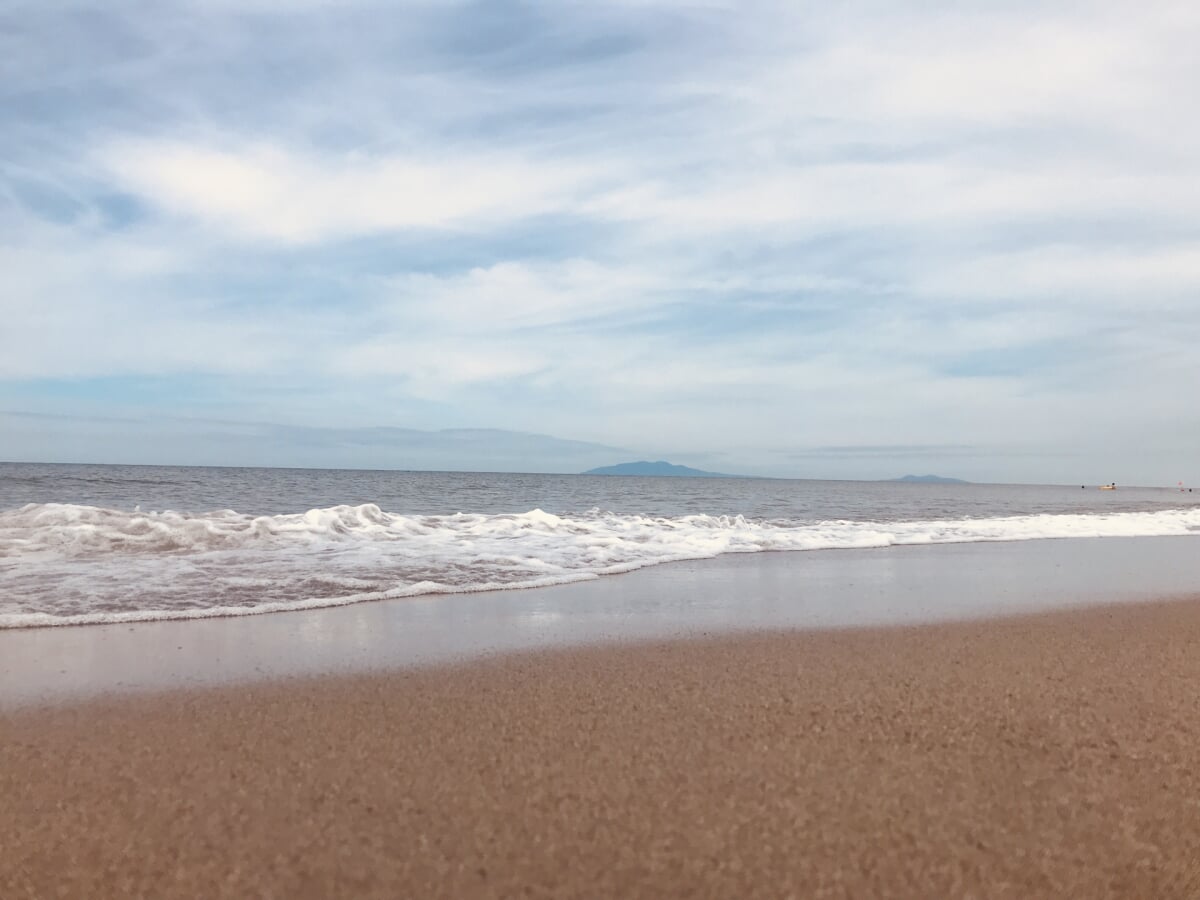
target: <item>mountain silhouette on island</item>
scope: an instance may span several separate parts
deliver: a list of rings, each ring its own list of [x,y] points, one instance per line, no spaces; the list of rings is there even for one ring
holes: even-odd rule
[[[890,480],[897,482],[920,483],[943,484],[965,484],[970,483],[960,479],[929,474],[925,475],[914,475],[910,474],[902,477]]]
[[[589,475],[650,476],[698,477],[719,478],[738,477],[724,474],[705,471],[660,460],[655,462],[645,461],[631,462],[591,469],[580,474]]]

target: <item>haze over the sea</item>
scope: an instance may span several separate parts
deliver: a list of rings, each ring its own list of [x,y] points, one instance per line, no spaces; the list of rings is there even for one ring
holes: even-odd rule
[[[38,3],[16,0],[0,17],[0,460],[576,471],[630,460],[661,459],[707,471],[809,478],[889,478],[928,471],[973,481],[1196,485],[1200,480],[1200,421],[1190,394],[1200,380],[1200,5],[1184,2],[812,5],[781,2],[421,3],[193,0]]]

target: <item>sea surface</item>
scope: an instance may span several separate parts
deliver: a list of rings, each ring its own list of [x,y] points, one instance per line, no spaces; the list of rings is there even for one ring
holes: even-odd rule
[[[73,465],[0,463],[0,628],[242,615],[442,593],[542,586],[590,579],[667,562],[740,553],[1091,537],[1200,535],[1200,495],[1169,488],[1050,486],[423,472]]]

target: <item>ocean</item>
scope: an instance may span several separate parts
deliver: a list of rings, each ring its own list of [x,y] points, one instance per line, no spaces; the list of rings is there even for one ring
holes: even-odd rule
[[[75,465],[0,463],[0,629],[243,615],[436,594],[543,586],[587,580],[659,564],[731,553],[881,548],[897,545],[1200,534],[1200,495],[1167,488],[1055,486],[423,472]]]

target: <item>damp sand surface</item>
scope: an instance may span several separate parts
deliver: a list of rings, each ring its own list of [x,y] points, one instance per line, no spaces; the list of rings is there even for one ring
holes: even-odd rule
[[[828,896],[833,897],[1200,897],[1200,599],[1110,606],[951,624],[728,635],[710,639],[623,643],[519,653],[452,665],[133,694],[0,713],[0,897],[512,897]]]

